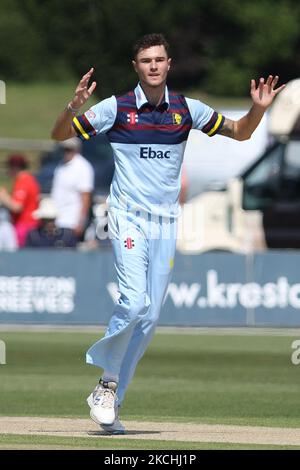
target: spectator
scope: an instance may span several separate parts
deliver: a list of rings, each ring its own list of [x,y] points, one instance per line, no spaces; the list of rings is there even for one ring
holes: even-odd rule
[[[18,246],[16,234],[13,225],[11,224],[8,211],[4,208],[0,206],[0,250],[7,251],[12,251],[16,250]]]
[[[58,228],[55,223],[55,219],[57,216],[57,211],[52,199],[48,197],[41,200],[39,207],[33,214],[33,217],[40,221],[39,227],[31,231],[27,234],[26,243],[26,248],[76,248],[77,239],[73,232],[73,230],[65,228]]]
[[[30,230],[36,228],[39,222],[33,218],[32,213],[38,208],[40,190],[39,185],[34,176],[27,171],[28,163],[26,158],[22,155],[15,154],[9,156],[7,162],[7,166],[10,174],[14,180],[12,194],[11,196],[5,188],[0,188],[0,203],[11,212],[12,220],[16,233],[19,247],[24,246],[27,234]]]
[[[63,161],[57,167],[55,171],[54,176],[51,194],[58,212],[56,220],[56,224],[59,228],[72,229],[76,237],[80,240],[86,228],[91,201],[91,196],[94,185],[94,171],[90,163],[80,154],[81,146],[81,142],[76,136],[60,143],[64,153]]]

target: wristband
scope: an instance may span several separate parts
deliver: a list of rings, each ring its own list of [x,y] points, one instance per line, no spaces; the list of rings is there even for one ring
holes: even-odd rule
[[[79,110],[79,108],[73,108],[70,103],[68,103],[67,108],[68,112],[69,111],[74,115],[76,115]]]

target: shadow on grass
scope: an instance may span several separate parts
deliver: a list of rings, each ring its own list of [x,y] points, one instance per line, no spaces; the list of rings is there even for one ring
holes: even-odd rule
[[[159,431],[147,431],[135,430],[131,430],[129,431],[125,431],[125,434],[122,434],[127,436],[130,435],[153,435],[155,434],[158,435],[162,433]],[[113,435],[105,431],[89,431],[86,433],[90,436],[101,436],[101,437],[105,436],[109,436]]]

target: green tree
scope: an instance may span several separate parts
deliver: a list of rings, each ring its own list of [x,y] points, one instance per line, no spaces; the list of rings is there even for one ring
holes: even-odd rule
[[[37,59],[41,54],[42,47],[38,33],[35,29],[31,27],[30,21],[25,17],[19,9],[16,0],[2,0],[0,3],[0,62],[1,78],[6,80],[11,79],[22,80],[30,77],[36,66]]]
[[[219,3],[208,0],[167,0],[63,0],[1,0],[0,5],[0,41],[7,46],[0,51],[0,64],[3,78],[27,79],[46,78],[64,81],[69,71],[77,79],[91,67],[95,66],[95,78],[98,83],[97,93],[100,98],[113,93],[121,93],[132,87],[136,77],[130,64],[132,43],[141,35],[151,32],[164,32],[172,47],[173,65],[170,76],[170,85],[178,89],[201,88],[212,94],[235,95],[249,94],[249,80],[271,73],[279,74],[283,82],[299,76],[300,60],[300,5],[298,0],[223,0]]]

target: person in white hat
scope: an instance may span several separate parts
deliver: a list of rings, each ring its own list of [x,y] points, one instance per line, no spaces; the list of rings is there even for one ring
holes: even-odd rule
[[[92,165],[80,154],[81,148],[81,142],[79,138],[75,137],[59,142],[64,154],[62,162],[58,165],[55,171],[52,186],[51,196],[55,203],[57,210],[56,225],[61,228],[73,230],[74,234],[79,240],[83,233],[86,227],[91,201],[91,196],[94,185],[94,171]]]
[[[57,227],[55,221],[57,214],[57,209],[53,200],[49,197],[45,197],[41,201],[37,210],[33,212],[33,217],[41,222],[38,228],[30,231],[27,236],[25,246],[27,248],[76,248],[77,239],[71,229],[66,229]]]

